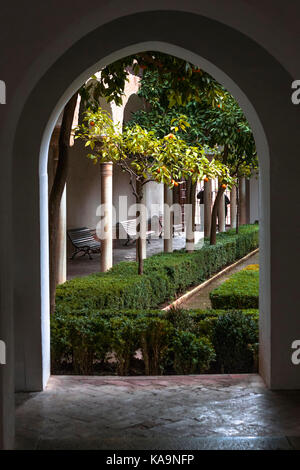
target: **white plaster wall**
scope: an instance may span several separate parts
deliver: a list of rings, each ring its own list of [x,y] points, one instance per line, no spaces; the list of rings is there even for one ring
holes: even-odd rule
[[[164,195],[164,188],[163,184],[157,183],[153,181],[147,183],[145,192],[146,194],[146,203],[148,214],[148,218],[159,215],[159,213],[163,213]]]
[[[1,19],[1,78],[7,82],[8,104],[2,107],[0,116],[1,148],[5,149],[1,174],[1,219],[6,229],[1,234],[1,294],[0,325],[1,337],[6,340],[8,351],[12,349],[14,340],[17,345],[16,351],[22,364],[20,371],[21,389],[33,391],[42,390],[41,371],[36,373],[36,366],[41,367],[41,355],[47,353],[40,323],[47,322],[43,309],[48,300],[47,231],[47,184],[44,167],[51,130],[54,125],[54,118],[79,85],[79,76],[104,57],[111,60],[120,58],[116,51],[125,46],[155,40],[161,42],[160,50],[176,54],[175,46],[167,48],[166,44],[176,44],[186,50],[185,57],[202,66],[203,60],[193,59],[193,54],[201,54],[220,70],[215,75],[240,101],[254,126],[261,157],[261,246],[263,255],[261,289],[264,294],[261,299],[261,372],[271,388],[284,389],[299,388],[299,370],[290,362],[290,344],[299,328],[299,251],[295,250],[299,239],[299,228],[293,216],[299,212],[299,197],[297,193],[299,168],[299,159],[296,151],[299,126],[299,107],[293,106],[290,100],[290,84],[299,74],[299,20],[300,2],[290,2],[282,15],[283,5],[269,2],[247,2],[238,0],[227,2],[217,0],[180,2],[176,0],[135,2],[114,1],[94,4],[87,10],[85,4],[77,0],[54,1],[48,2],[19,2],[17,15],[15,2],[4,4]],[[11,364],[0,370],[0,448],[12,447],[14,406],[13,393],[13,368]],[[160,16],[154,15],[128,16],[143,10],[150,10],[160,9]],[[285,189],[282,198],[277,202],[276,193],[281,184]],[[186,19],[185,10],[197,13],[197,22],[190,16]],[[87,32],[99,27],[96,34],[86,38]],[[122,20],[112,24],[108,22],[122,15]],[[268,165],[268,143],[270,148],[271,166]],[[174,10],[183,10],[178,16],[174,19]],[[12,24],[20,34],[12,34]],[[13,336],[12,321],[15,316],[15,330]],[[173,10],[163,17],[165,8]],[[204,21],[200,15],[217,22]],[[260,119],[265,128],[265,135],[260,126]],[[213,66],[206,69],[214,74]],[[227,25],[233,27],[234,33],[229,30]],[[286,154],[290,155],[288,159],[281,158]],[[156,46],[152,42],[148,48]]]
[[[92,230],[96,228],[99,218],[96,214],[97,208],[101,202],[101,193],[100,170],[99,165],[94,165],[92,161],[87,158],[88,151],[80,141],[76,140],[74,145],[70,150],[70,165],[67,182],[67,228],[74,228],[86,226]],[[126,82],[122,106],[118,106],[113,103],[108,104],[104,99],[100,99],[99,103],[101,107],[109,112],[117,129],[121,129],[123,124],[130,119],[132,113],[143,107],[143,102],[137,95],[140,78],[133,75],[129,75],[129,82]],[[119,196],[126,196],[128,207],[135,202],[129,182],[129,176],[115,165],[113,171],[113,202],[116,212],[115,224],[121,220],[125,220],[126,215],[120,211]],[[159,196],[155,193],[154,199],[160,200]]]

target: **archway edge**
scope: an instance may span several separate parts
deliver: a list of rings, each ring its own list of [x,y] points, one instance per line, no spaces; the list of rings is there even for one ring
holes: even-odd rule
[[[295,326],[285,329],[284,338],[279,337],[279,316],[275,310],[283,305],[283,300],[271,291],[270,265],[271,233],[276,239],[276,223],[272,224],[271,190],[270,177],[276,185],[282,181],[280,157],[287,148],[286,141],[291,150],[296,143],[291,136],[297,127],[297,115],[290,104],[289,95],[290,77],[280,64],[252,40],[227,26],[200,16],[178,12],[159,12],[143,13],[121,18],[94,30],[75,44],[52,66],[35,87],[27,101],[20,118],[14,146],[14,205],[15,220],[24,224],[29,248],[25,254],[20,247],[24,245],[24,235],[14,228],[14,240],[16,263],[15,283],[18,295],[15,300],[17,375],[17,389],[28,390],[41,390],[49,376],[49,328],[47,299],[48,293],[48,274],[47,199],[46,155],[51,131],[55,118],[76,87],[77,79],[83,81],[94,71],[101,55],[102,65],[125,54],[137,51],[137,46],[148,44],[150,49],[157,46],[164,52],[182,56],[200,66],[205,63],[208,71],[224,84],[240,102],[253,128],[260,155],[261,170],[263,177],[261,188],[261,217],[264,229],[261,233],[261,246],[263,254],[262,273],[262,285],[264,294],[261,304],[262,317],[261,324],[261,372],[268,385],[274,388],[300,388],[299,378],[289,362],[289,346]],[[287,222],[290,213],[285,209],[284,199],[276,208]],[[269,112],[275,107],[281,110],[281,119]],[[276,241],[272,253],[280,253],[282,245]],[[269,169],[268,140],[274,171]],[[275,285],[284,281],[283,277],[276,273]],[[297,287],[292,285],[292,298],[297,299]],[[291,318],[295,319],[295,309],[290,302]],[[282,129],[281,120],[283,115],[288,128]],[[20,191],[27,195],[26,200],[20,200]],[[286,196],[290,198],[294,194],[292,189]],[[274,306],[271,319],[271,299]],[[24,334],[30,327],[31,335]],[[37,124],[32,128],[33,118]],[[32,211],[27,210],[29,203]],[[276,353],[275,344],[280,352]],[[40,173],[40,183],[37,177]]]

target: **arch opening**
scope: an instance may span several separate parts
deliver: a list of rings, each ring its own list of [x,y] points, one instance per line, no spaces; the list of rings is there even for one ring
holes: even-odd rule
[[[253,105],[237,83],[218,67],[200,56],[187,50],[169,43],[155,41],[153,42],[143,42],[122,49],[100,60],[74,80],[61,97],[51,114],[44,132],[41,145],[39,169],[40,191],[40,210],[41,272],[42,285],[41,290],[42,305],[43,367],[43,383],[45,384],[50,374],[50,345],[49,308],[49,264],[48,235],[48,219],[47,215],[48,207],[47,167],[49,143],[56,122],[68,100],[90,76],[107,65],[126,56],[149,50],[157,51],[183,59],[206,71],[227,89],[236,99],[246,116],[252,128],[258,152],[260,167],[260,189],[261,237],[261,246],[267,247],[266,232],[263,228],[266,223],[264,207],[268,207],[268,194],[269,150],[266,135],[259,117]],[[269,266],[268,251],[263,249],[261,259],[261,277],[265,279]],[[266,283],[264,280],[262,288],[265,290]]]
[[[236,99],[243,110],[253,130],[260,160],[260,214],[261,218],[260,245],[262,256],[260,283],[260,309],[263,313],[260,319],[260,352],[261,358],[260,373],[271,388],[296,388],[300,386],[299,375],[290,360],[290,349],[299,321],[299,301],[297,277],[299,257],[293,248],[297,245],[297,231],[294,227],[293,218],[295,206],[288,202],[297,200],[297,174],[294,170],[298,115],[290,100],[290,76],[272,56],[251,39],[226,25],[201,16],[179,12],[155,11],[123,17],[88,33],[63,54],[38,81],[36,86],[26,98],[14,142],[13,166],[14,164],[13,183],[16,190],[13,196],[14,214],[13,222],[16,270],[13,277],[17,294],[15,298],[16,374],[16,390],[41,390],[47,381],[50,372],[48,282],[47,159],[50,136],[58,115],[76,87],[87,79],[92,72],[116,60],[123,55],[128,55],[141,50],[157,49],[162,52],[180,57],[202,67],[224,86]],[[284,185],[285,189],[279,201],[277,195],[278,187]],[[291,160],[283,162],[282,155],[288,152]],[[27,230],[21,232],[19,228],[20,221]],[[287,269],[295,277],[285,276]],[[284,321],[281,312],[288,311]],[[136,24],[143,24],[143,28],[134,28]],[[280,109],[282,113],[270,112],[274,109]],[[289,230],[289,244],[285,242]],[[24,254],[24,243],[29,247]],[[288,298],[281,292],[289,292]],[[33,119],[37,125],[32,129]],[[95,44],[102,46],[99,51]],[[44,99],[44,107],[39,105]],[[109,33],[111,40],[106,41]]]

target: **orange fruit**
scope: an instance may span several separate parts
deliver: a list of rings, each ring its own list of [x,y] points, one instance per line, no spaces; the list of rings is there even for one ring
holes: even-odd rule
[[[91,126],[94,126],[95,124],[94,120],[93,122],[92,120],[90,123]]]
[[[208,182],[209,180],[208,176],[207,178],[206,176],[204,179],[205,182]]]
[[[224,189],[226,189],[227,185],[226,184],[222,184],[221,188],[222,187]]]

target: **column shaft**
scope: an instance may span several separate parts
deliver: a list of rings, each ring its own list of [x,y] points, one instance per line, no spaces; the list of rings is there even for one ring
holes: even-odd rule
[[[212,195],[212,183],[210,179],[208,182],[204,182],[204,234],[205,238],[210,236],[211,226],[211,215]]]
[[[104,272],[108,270],[112,267],[113,263],[113,248],[112,225],[112,217],[113,213],[112,208],[112,184],[113,166],[111,162],[107,163],[101,163],[101,204],[104,209],[104,215],[103,219],[104,227],[103,234],[101,242],[101,271]]]
[[[164,252],[173,252],[173,213],[171,209],[173,202],[173,191],[166,185],[164,185],[164,207],[163,228],[164,250]]]
[[[236,217],[237,211],[236,194],[236,186],[233,186],[231,190],[230,199],[230,220],[231,228],[236,228]]]

